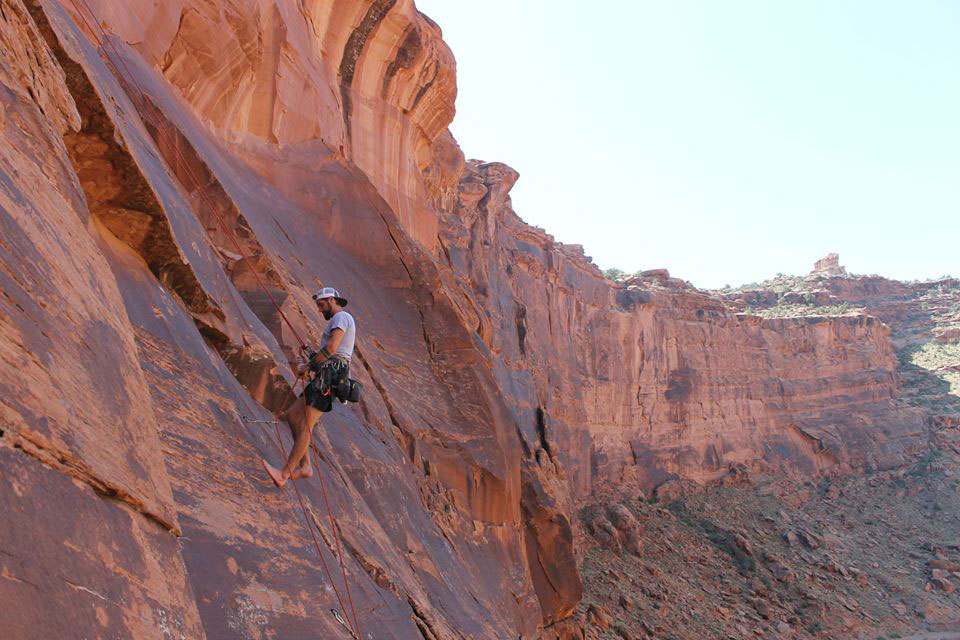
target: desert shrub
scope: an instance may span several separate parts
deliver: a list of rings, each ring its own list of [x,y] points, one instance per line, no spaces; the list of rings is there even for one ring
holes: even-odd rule
[[[605,278],[609,280],[616,281],[627,275],[623,270],[614,267],[606,269],[602,272]]]

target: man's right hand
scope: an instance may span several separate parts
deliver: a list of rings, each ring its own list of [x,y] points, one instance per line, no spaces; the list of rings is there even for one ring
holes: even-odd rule
[[[309,367],[315,371],[319,369],[320,365],[328,359],[331,354],[325,349],[320,349],[319,351],[311,353],[309,361]]]
[[[312,348],[307,345],[302,345],[296,357],[296,362],[299,370],[303,370],[311,366],[312,360],[317,353]]]

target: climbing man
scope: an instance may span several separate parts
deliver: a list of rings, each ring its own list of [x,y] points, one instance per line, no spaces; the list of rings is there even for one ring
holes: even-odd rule
[[[307,366],[314,374],[301,395],[281,417],[286,421],[293,435],[294,443],[288,459],[283,469],[278,469],[263,459],[263,465],[277,487],[283,487],[287,481],[311,477],[313,470],[310,462],[309,449],[313,428],[322,413],[331,411],[335,395],[348,381],[349,366],[355,342],[356,329],[354,317],[343,309],[349,302],[334,289],[326,286],[312,296],[319,310],[328,322],[322,334],[319,351],[306,350]]]

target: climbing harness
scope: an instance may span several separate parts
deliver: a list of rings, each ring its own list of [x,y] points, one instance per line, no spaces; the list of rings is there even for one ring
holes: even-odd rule
[[[77,15],[89,31],[108,65],[130,99],[142,119],[149,120],[149,110],[146,96],[120,54],[103,28],[87,0],[80,0],[96,27],[92,26],[75,0],[69,0]],[[344,619],[336,609],[331,609],[334,619],[347,630],[355,640],[363,637],[354,605],[339,540],[338,528],[330,507],[323,475],[317,465],[317,475],[328,515],[352,617],[352,623]],[[192,180],[205,207],[213,213],[225,235],[231,240],[239,255],[243,256],[244,252],[235,234],[228,226],[216,206],[209,200],[209,196],[202,187],[203,183],[194,173],[191,165],[183,158],[174,140],[169,146],[186,175]],[[307,515],[307,509],[302,495],[295,481],[290,481],[295,493],[318,555],[341,609],[347,611],[322,552],[313,527]],[[252,270],[253,275],[301,347],[307,346],[304,341],[256,270]],[[276,435],[276,443],[282,455],[283,449],[279,428],[279,421],[251,420],[252,423],[264,424],[273,422]],[[126,72],[126,77],[116,65],[107,50],[108,45]],[[296,382],[292,385],[282,406],[286,406],[296,385],[305,374],[301,373]],[[163,122],[155,122],[158,139],[165,134]],[[139,109],[136,99],[127,88],[134,89],[139,99]],[[243,417],[242,423],[246,429],[247,419]],[[314,456],[316,464],[316,450]]]
[[[332,410],[334,399],[338,399],[342,403],[360,401],[361,384],[349,377],[349,364],[337,358],[331,358],[315,367],[316,376],[305,386],[303,396],[308,405],[322,412],[328,412]]]
[[[350,402],[354,403],[359,402],[362,391],[362,384],[349,377],[349,363],[337,357],[332,356],[322,347],[319,352],[307,350],[307,366],[315,375],[314,379],[305,386],[304,395],[307,404],[321,411],[326,412],[331,411],[333,399],[339,399],[341,403]],[[317,356],[323,356],[322,360]]]

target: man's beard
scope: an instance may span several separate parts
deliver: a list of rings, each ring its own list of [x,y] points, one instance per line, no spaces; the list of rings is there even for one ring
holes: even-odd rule
[[[330,320],[334,314],[333,315],[333,311],[328,309],[328,310],[321,311],[323,316],[326,320]]]

